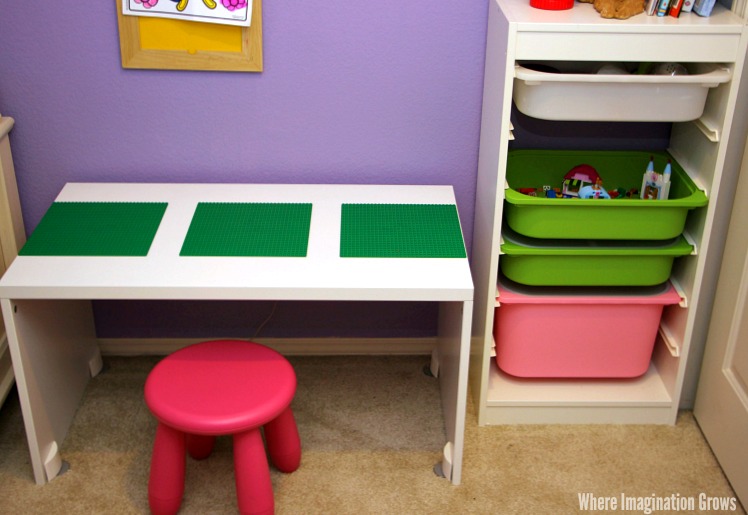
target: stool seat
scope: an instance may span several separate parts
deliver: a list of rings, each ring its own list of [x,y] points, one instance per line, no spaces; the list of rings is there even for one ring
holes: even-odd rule
[[[260,426],[277,417],[292,401],[296,387],[296,378],[293,368],[285,358],[274,350],[252,342],[233,340],[218,340],[189,346],[174,352],[157,364],[148,377],[145,386],[145,400],[150,410],[159,421],[181,431],[192,434],[225,435]]]
[[[217,340],[195,344],[176,351],[159,362],[150,373],[145,384],[146,405],[158,421],[152,455],[148,489],[151,512],[155,515],[174,515],[179,509],[184,491],[185,453],[196,459],[205,459],[211,454],[216,436],[232,435],[234,450],[234,468],[238,506],[242,514],[271,515],[275,509],[268,462],[260,429],[264,433],[267,453],[277,469],[283,472],[292,472],[300,466],[301,448],[298,431],[290,405],[296,390],[296,375],[290,363],[279,353],[260,344],[237,340]]]

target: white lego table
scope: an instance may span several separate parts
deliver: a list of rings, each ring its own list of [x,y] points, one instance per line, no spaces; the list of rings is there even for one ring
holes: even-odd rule
[[[58,475],[62,461],[59,451],[89,378],[99,372],[101,362],[91,311],[91,299],[220,300],[276,300],[420,301],[440,303],[439,334],[432,361],[437,364],[447,436],[441,468],[454,485],[460,482],[466,402],[473,287],[467,257],[340,257],[342,204],[455,205],[451,186],[266,185],[208,184],[76,184],[66,184],[55,203],[83,202],[126,203],[168,203],[146,256],[19,255],[0,282],[0,296],[36,481],[40,485]],[[179,256],[198,203],[311,204],[306,257]]]

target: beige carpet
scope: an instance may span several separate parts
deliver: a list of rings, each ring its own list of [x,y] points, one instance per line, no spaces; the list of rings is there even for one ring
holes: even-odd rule
[[[734,495],[689,412],[682,413],[675,426],[508,426],[476,427],[473,409],[469,404],[462,485],[454,486],[432,472],[445,440],[437,380],[422,374],[427,357],[291,357],[300,381],[294,407],[302,439],[303,455],[301,468],[289,476],[272,471],[277,514],[562,514],[579,512],[578,493],[589,492],[597,496],[668,497],[694,498],[697,508],[699,495],[730,498]],[[145,377],[158,358],[107,358],[105,371],[91,381],[61,452],[71,469],[43,487],[34,485],[15,389],[0,412],[0,514],[139,514],[148,512],[146,490],[151,442],[155,424],[141,397]],[[181,513],[204,515],[236,512],[230,439],[220,438],[213,455],[206,461],[188,461],[186,487]]]

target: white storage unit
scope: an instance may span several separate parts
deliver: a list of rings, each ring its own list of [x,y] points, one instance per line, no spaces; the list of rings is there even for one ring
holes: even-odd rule
[[[475,296],[470,373],[470,383],[480,424],[529,423],[675,423],[685,379],[696,371],[708,326],[718,268],[725,237],[724,221],[730,210],[742,152],[735,151],[745,141],[746,115],[735,116],[736,107],[748,105],[738,93],[745,64],[748,35],[745,20],[718,4],[710,18],[687,13],[677,19],[640,15],[623,21],[602,19],[590,4],[577,4],[567,11],[548,11],[532,8],[527,0],[492,0],[489,9],[482,123],[472,256]],[[696,254],[679,258],[670,277],[683,299],[679,305],[665,306],[649,371],[639,378],[626,380],[543,380],[517,379],[500,372],[495,362],[493,328],[497,291],[508,145],[514,138],[510,117],[513,100],[530,116],[552,120],[673,121],[668,150],[710,200],[707,206],[689,212],[685,230],[696,247]],[[578,67],[596,63],[686,63],[693,72],[687,77],[668,77],[538,73],[523,64],[552,62]],[[674,102],[666,103],[658,100],[663,90]]]
[[[25,242],[25,235],[15,174],[8,135],[14,124],[14,119],[0,116],[0,277],[5,272],[12,262]],[[14,383],[14,378],[10,354],[4,326],[0,322],[0,404],[1,406]]]

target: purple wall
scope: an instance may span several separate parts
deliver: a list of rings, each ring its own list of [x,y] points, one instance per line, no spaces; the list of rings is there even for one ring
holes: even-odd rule
[[[25,2],[4,2],[0,10],[0,113],[16,119],[11,139],[26,227],[31,232],[64,184],[73,181],[453,184],[469,249],[479,137],[487,0],[460,2],[413,0],[302,2],[267,2],[263,5],[264,73],[234,73],[122,70],[114,0],[91,2],[64,2],[61,7],[31,8]],[[382,306],[376,327],[386,334],[408,335],[433,334],[433,309],[409,305],[404,317],[402,307]],[[371,305],[329,310],[330,326],[314,329],[319,333],[371,333]],[[97,310],[100,332],[113,336],[134,326],[124,315],[132,309],[118,310],[110,304]],[[287,306],[280,307],[278,317],[301,328],[320,312],[319,306]],[[143,330],[159,334],[159,327]]]

